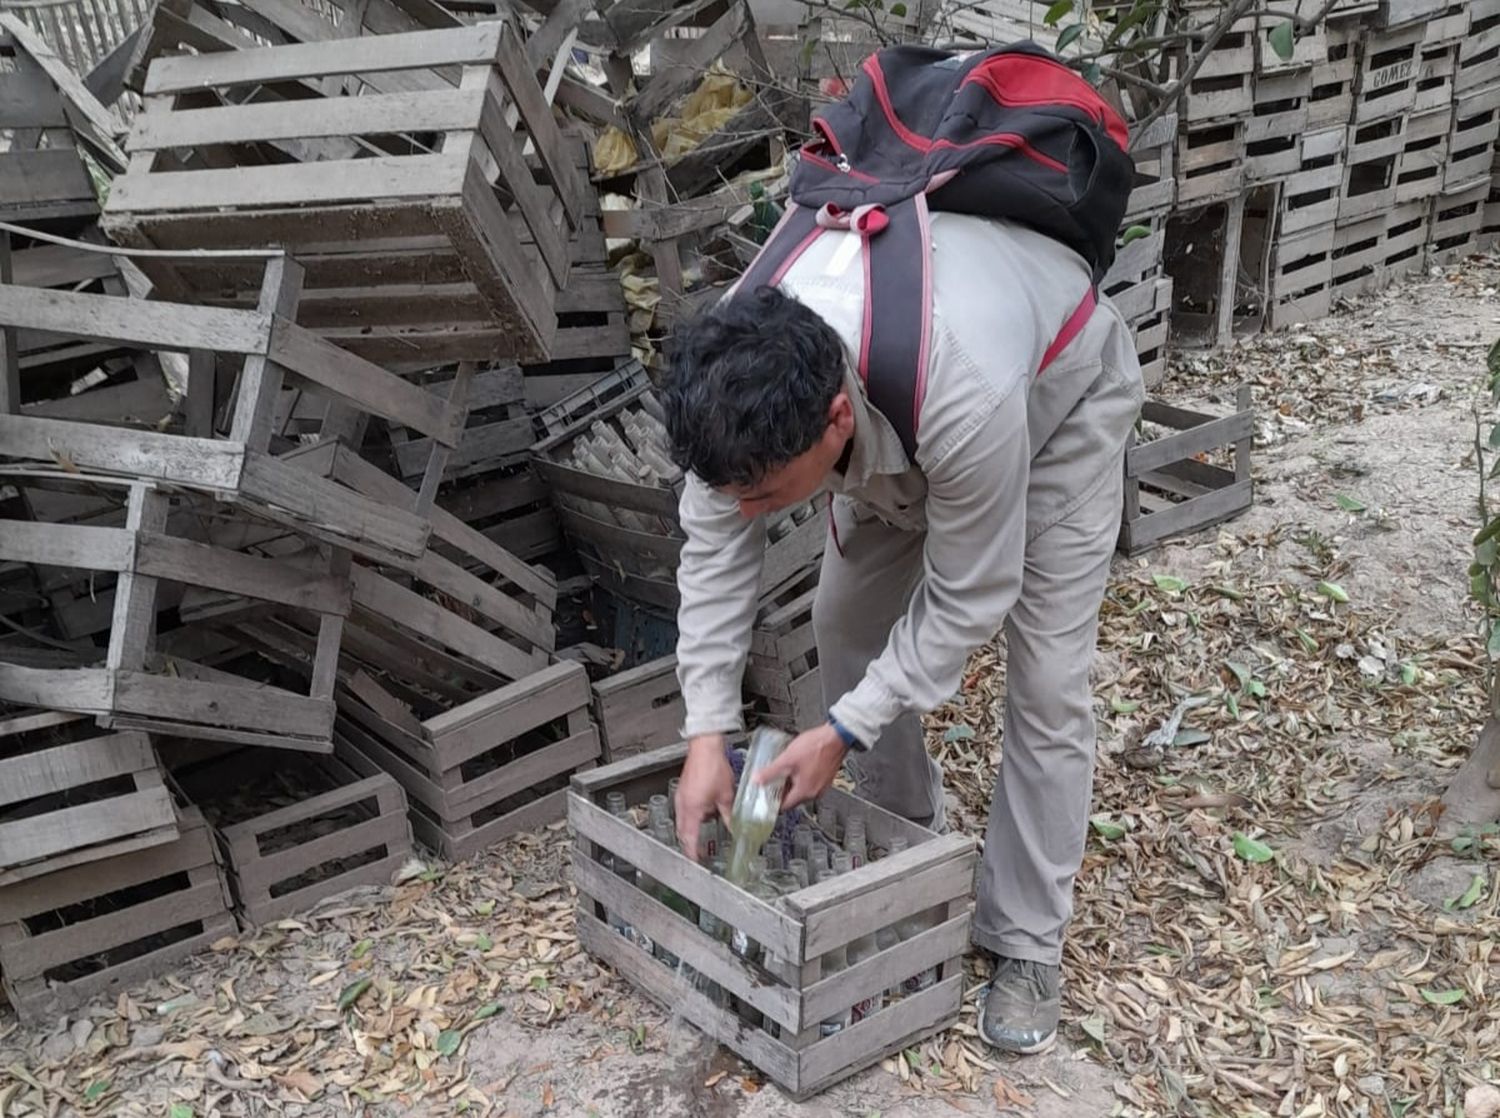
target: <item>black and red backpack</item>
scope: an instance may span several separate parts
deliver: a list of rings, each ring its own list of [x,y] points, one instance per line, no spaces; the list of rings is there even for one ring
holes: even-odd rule
[[[1134,177],[1125,121],[1084,79],[1033,42],[964,55],[913,45],[886,48],[868,57],[847,98],[827,106],[814,117],[815,138],[802,148],[792,174],[787,211],[734,289],[738,292],[778,283],[808,246],[826,229],[851,229],[861,234],[866,282],[864,328],[858,369],[870,400],[888,418],[913,458],[928,354],[932,302],[929,211],[948,211],[1016,221],[1065,243],[1092,267],[1092,284],[1043,357],[1044,369],[1088,321],[1097,300],[1097,286],[1109,268]]]

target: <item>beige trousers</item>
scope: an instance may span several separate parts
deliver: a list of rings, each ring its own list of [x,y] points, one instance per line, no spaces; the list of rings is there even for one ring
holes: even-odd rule
[[[1122,447],[1088,456],[1083,470],[1077,458],[1045,449],[1034,459],[1028,497],[1028,536],[1021,596],[1004,623],[1007,664],[1002,760],[990,809],[973,931],[974,942],[1000,955],[1057,965],[1065,931],[1072,912],[1073,883],[1085,848],[1096,739],[1089,669],[1095,650],[1098,614],[1117,537],[1122,507]],[[922,571],[924,534],[894,528],[841,496],[834,502],[841,546],[826,549],[813,617],[825,699],[830,704],[858,683],[870,661],[880,654]],[[925,750],[917,713],[899,717],[869,753],[851,754],[846,762],[860,794],[894,812],[923,823],[942,820],[942,772]]]

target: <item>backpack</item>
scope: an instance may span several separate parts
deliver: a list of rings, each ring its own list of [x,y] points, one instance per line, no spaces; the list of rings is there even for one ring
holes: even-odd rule
[[[858,370],[870,401],[889,419],[913,462],[929,344],[932,301],[929,210],[1014,220],[1058,240],[1080,254],[1092,269],[1092,283],[1048,349],[1040,366],[1043,370],[1087,323],[1097,302],[1097,287],[1109,269],[1134,177],[1125,121],[1084,79],[1036,44],[1027,41],[964,56],[928,47],[905,45],[883,49],[867,57],[848,97],[823,108],[813,119],[814,138],[801,149],[790,179],[790,198],[783,217],[729,295],[779,283],[799,256],[827,228],[859,232],[866,280],[864,328]]]

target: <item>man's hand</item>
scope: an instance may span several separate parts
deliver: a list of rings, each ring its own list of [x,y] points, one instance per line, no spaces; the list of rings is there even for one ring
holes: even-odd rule
[[[783,792],[782,805],[783,811],[818,797],[831,786],[843,761],[847,748],[839,734],[829,725],[824,725],[800,734],[790,742],[777,759],[763,769],[757,779],[762,785],[781,776],[789,777]]]
[[[681,848],[686,855],[696,861],[702,856],[698,848],[699,828],[701,823],[717,814],[728,824],[735,794],[733,773],[725,753],[725,738],[721,735],[704,735],[689,740],[687,757],[680,775],[674,806],[677,835]]]

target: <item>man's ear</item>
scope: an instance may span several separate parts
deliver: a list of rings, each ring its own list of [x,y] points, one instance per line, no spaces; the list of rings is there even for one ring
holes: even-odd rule
[[[829,425],[840,439],[846,439],[852,436],[854,428],[854,417],[852,404],[846,390],[841,390],[835,396],[829,406],[828,420]]]

